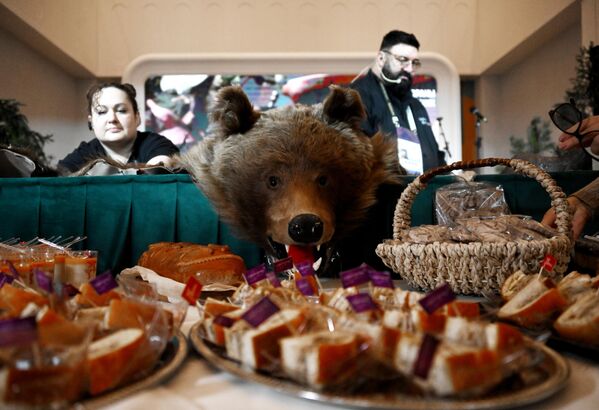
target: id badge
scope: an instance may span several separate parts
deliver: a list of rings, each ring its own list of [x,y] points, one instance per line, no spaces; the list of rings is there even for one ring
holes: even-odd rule
[[[397,128],[397,145],[398,159],[402,167],[406,170],[409,175],[419,175],[423,173],[423,161],[421,148],[418,137],[408,129],[404,128]]]

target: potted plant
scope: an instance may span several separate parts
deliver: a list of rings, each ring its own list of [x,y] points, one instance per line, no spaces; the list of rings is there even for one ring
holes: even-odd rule
[[[30,129],[26,116],[20,112],[20,107],[23,105],[14,99],[0,99],[0,150],[3,156],[2,173],[0,176],[27,176],[32,175],[37,176],[54,174],[48,168],[51,157],[46,156],[44,149],[44,145],[48,142],[52,141],[52,135],[43,135]]]

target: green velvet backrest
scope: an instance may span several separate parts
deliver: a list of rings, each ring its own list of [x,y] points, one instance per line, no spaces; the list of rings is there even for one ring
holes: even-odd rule
[[[34,237],[67,236],[85,236],[89,238],[80,246],[99,251],[99,272],[109,269],[116,271],[134,265],[143,251],[152,243],[163,241],[180,241],[204,244],[211,243],[227,244],[236,253],[244,258],[247,266],[253,266],[261,261],[261,251],[254,245],[238,239],[218,217],[205,197],[191,181],[188,175],[156,175],[152,176],[119,176],[97,177],[0,179],[0,238],[20,237],[23,241]]]
[[[218,217],[205,197],[193,183],[188,175],[157,175],[153,176],[120,176],[98,177],[0,179],[0,241],[16,236],[26,241],[34,237],[69,236],[88,236],[79,248],[99,250],[99,273],[109,268],[116,272],[125,267],[133,266],[149,244],[162,241],[183,241],[203,244],[212,243],[227,244],[246,261],[248,268],[257,264],[262,260],[262,252],[255,245],[239,239]],[[529,215],[539,220],[549,205],[549,199],[544,189],[534,180],[517,175],[481,175],[477,179],[501,184],[505,190],[507,201],[513,213]],[[435,189],[456,180],[451,176],[440,176],[433,179],[427,188],[417,196],[412,211],[412,225],[434,223],[433,199]],[[554,173],[555,180],[568,195],[599,176],[599,172]],[[393,211],[396,199],[402,190],[398,187],[387,197],[381,224],[371,224],[376,230],[377,240],[391,237]],[[588,233],[599,229],[595,220],[587,229]],[[409,183],[413,178],[404,178],[404,184]]]

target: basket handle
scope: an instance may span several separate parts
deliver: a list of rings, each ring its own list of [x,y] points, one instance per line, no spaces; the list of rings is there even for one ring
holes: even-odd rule
[[[401,230],[411,228],[411,208],[416,195],[425,188],[427,184],[434,176],[458,169],[468,169],[499,165],[508,166],[518,173],[536,179],[547,191],[551,199],[551,205],[556,211],[556,221],[557,231],[561,234],[570,235],[571,225],[571,217],[570,210],[565,194],[549,174],[530,162],[518,159],[490,158],[471,161],[460,161],[447,165],[431,169],[418,177],[403,191],[397,203],[394,215],[393,228],[393,239],[398,239]]]

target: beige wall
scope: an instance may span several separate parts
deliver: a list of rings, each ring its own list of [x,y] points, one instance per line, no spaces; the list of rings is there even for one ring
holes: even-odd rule
[[[577,0],[345,0],[302,1],[298,0],[178,0],[2,0],[2,4],[19,19],[34,28],[59,48],[97,76],[121,76],[126,66],[137,57],[149,53],[274,52],[370,52],[377,48],[384,32],[397,28],[417,33],[424,51],[437,52],[452,61],[461,75],[477,75]]]
[[[55,134],[55,142],[48,147],[49,154],[62,157],[80,141],[91,137],[85,126],[84,93],[90,77],[121,77],[126,67],[137,57],[157,52],[184,53],[312,52],[373,52],[380,42],[381,35],[390,29],[399,28],[416,33],[422,44],[422,51],[439,53],[452,61],[461,76],[477,79],[476,105],[491,119],[483,128],[484,155],[508,155],[510,135],[524,136],[529,120],[536,115],[545,115],[552,104],[561,100],[574,72],[574,57],[581,44],[581,39],[599,41],[596,20],[599,0],[330,0],[310,1],[288,0],[172,0],[0,0],[0,25],[8,31],[0,32],[0,98],[16,98],[28,105],[24,109],[36,131]]]
[[[481,132],[483,139],[483,156],[493,156],[510,157],[509,136],[513,135],[524,139],[529,124],[533,117],[538,116],[550,122],[547,112],[557,103],[564,101],[565,90],[571,87],[570,79],[575,77],[576,55],[579,51],[581,38],[579,26],[575,25],[551,39],[533,52],[523,61],[515,65],[506,73],[499,75],[482,76],[477,87],[477,102],[481,111],[488,116],[488,122],[482,125]],[[557,140],[558,132],[553,131],[553,138]]]
[[[61,158],[73,149],[80,140],[87,139],[91,132],[87,130],[85,119],[85,90],[89,84],[84,80],[75,78],[58,66],[27,46],[5,31],[0,28],[0,95],[1,99],[14,99],[25,104],[22,110],[29,120],[30,128],[42,134],[52,134],[54,141],[47,145],[46,153],[55,157],[54,162]]]

